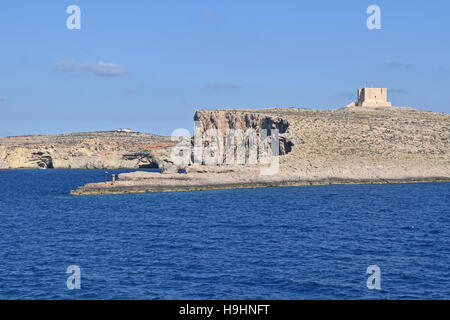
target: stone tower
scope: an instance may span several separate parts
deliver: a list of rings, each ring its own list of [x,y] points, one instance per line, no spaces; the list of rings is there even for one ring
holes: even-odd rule
[[[357,101],[354,106],[369,107],[388,107],[392,106],[390,102],[387,101],[387,88],[368,88],[364,88],[358,89],[357,97]]]

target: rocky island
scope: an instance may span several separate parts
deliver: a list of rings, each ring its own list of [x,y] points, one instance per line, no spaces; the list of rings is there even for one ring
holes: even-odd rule
[[[126,131],[110,131],[47,136],[33,136],[0,138],[0,169],[27,168],[111,169],[116,168],[160,168],[161,172],[139,171],[119,174],[115,181],[90,183],[71,191],[73,195],[117,193],[133,193],[280,186],[356,183],[377,183],[450,181],[450,115],[405,107],[393,107],[386,100],[386,88],[363,88],[358,91],[358,101],[345,107],[331,110],[320,110],[296,108],[197,110],[194,116],[195,126],[194,137],[166,137]],[[276,159],[276,166],[269,175],[262,170],[272,166],[258,153],[253,154],[255,161],[248,161],[252,158],[251,141],[257,141],[258,151],[267,140],[267,151],[276,146],[276,154],[269,159]],[[229,132],[243,132],[243,162],[237,162],[237,144],[232,144],[231,154],[226,147]],[[222,155],[215,158],[216,162],[206,161],[213,155]],[[181,153],[184,162],[176,161]],[[237,137],[232,135],[232,143],[237,142]],[[253,138],[248,132],[256,132]],[[214,132],[212,139],[207,135]],[[215,142],[216,148],[210,148]]]
[[[91,183],[72,191],[72,194],[134,193],[258,187],[328,184],[422,182],[450,181],[450,114],[429,112],[407,107],[393,107],[382,102],[370,103],[380,91],[367,90],[358,92],[358,102],[350,104],[346,107],[333,110],[319,110],[296,108],[249,110],[232,109],[216,110],[198,110],[194,116],[194,121],[200,123],[201,137],[210,129],[214,129],[218,134],[220,145],[225,143],[227,130],[234,129],[245,131],[249,129],[258,129],[276,130],[279,134],[278,155],[279,166],[274,174],[261,174],[261,164],[227,164],[226,159],[213,165],[205,163],[204,159],[196,164],[194,160],[195,154],[189,154],[190,162],[182,168],[176,165],[168,158],[162,159],[162,163],[170,163],[173,168],[185,170],[184,175],[170,170],[164,173],[148,172],[121,173],[115,183]],[[246,148],[246,158],[250,151]]]

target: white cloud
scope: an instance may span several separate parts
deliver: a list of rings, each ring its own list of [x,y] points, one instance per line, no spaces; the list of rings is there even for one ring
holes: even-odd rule
[[[53,71],[58,72],[70,72],[74,71],[76,63],[75,64],[75,60],[61,59],[55,63],[53,67]]]
[[[61,59],[54,64],[53,69],[54,72],[78,72],[78,73],[82,72],[95,75],[110,77],[126,75],[129,71],[118,64],[114,63],[109,63],[101,61],[99,62],[85,62],[77,65],[75,60],[65,59]]]
[[[80,65],[80,68],[85,71],[96,75],[107,76],[118,76],[127,74],[128,72],[126,69],[117,64],[113,63],[106,63],[102,61],[101,61],[97,63],[86,62]]]

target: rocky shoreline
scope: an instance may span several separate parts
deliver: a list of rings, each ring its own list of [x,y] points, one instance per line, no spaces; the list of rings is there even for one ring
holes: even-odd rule
[[[186,185],[182,186],[170,185],[163,186],[151,185],[123,186],[117,185],[105,184],[105,186],[82,186],[70,191],[71,195],[77,196],[82,195],[96,195],[119,194],[132,194],[149,193],[170,192],[193,191],[221,190],[228,189],[242,189],[259,188],[282,187],[307,186],[332,185],[363,184],[381,184],[404,183],[450,182],[450,179],[446,177],[437,177],[433,178],[422,178],[379,180],[359,180],[345,179],[313,180],[274,182],[252,183],[222,184]]]
[[[193,119],[197,125],[192,138],[179,139],[135,132],[111,131],[43,136],[31,136],[0,138],[0,169],[36,168],[87,169],[119,169],[159,168],[163,173],[137,172],[120,174],[113,185],[102,182],[86,184],[71,192],[75,195],[92,194],[179,191],[302,185],[362,183],[431,182],[450,180],[450,114],[431,112],[405,107],[352,107],[330,110],[318,110],[298,108],[197,110]],[[245,132],[258,131],[258,143],[273,142],[272,131],[278,135],[276,172],[270,175],[261,175],[262,163],[227,163],[228,154],[213,165],[204,160],[213,154],[219,154],[223,151],[229,130]],[[217,148],[212,150],[213,140],[197,143],[196,136],[206,137],[211,130],[216,133]],[[250,149],[248,145],[252,139],[248,134],[243,141],[246,146],[244,158],[250,160]],[[180,165],[172,155],[182,152],[188,162]],[[187,174],[177,174],[181,168]],[[269,133],[267,137],[262,135],[263,130]],[[200,154],[194,150],[200,146]],[[256,161],[262,160],[258,154]]]

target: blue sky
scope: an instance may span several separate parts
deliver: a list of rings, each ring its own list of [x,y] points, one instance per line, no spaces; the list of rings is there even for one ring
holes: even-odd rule
[[[224,1],[100,1],[27,1],[17,0],[1,3],[0,8],[0,135],[43,134],[129,128],[137,131],[169,135],[176,128],[192,129],[192,117],[196,109],[237,108],[294,107],[329,109],[344,106],[355,99],[356,89],[366,84],[388,88],[389,99],[393,104],[450,113],[450,19],[450,1],[375,1],[350,0],[344,1]],[[66,8],[73,3],[81,8],[81,30],[69,30],[66,26]],[[381,8],[381,30],[368,30],[366,8],[373,3]]]

